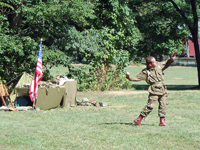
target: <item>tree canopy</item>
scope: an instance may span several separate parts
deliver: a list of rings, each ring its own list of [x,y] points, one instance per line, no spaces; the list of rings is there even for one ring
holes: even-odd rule
[[[161,1],[145,0],[133,0],[133,3],[137,6],[142,6],[142,8],[146,8],[146,6],[152,6],[150,7],[150,12],[152,12],[149,16],[156,14],[156,16],[149,20],[159,20],[159,19],[161,15],[161,21],[158,27],[157,25],[155,29],[158,34],[157,29],[161,27],[162,29],[163,24],[167,23],[164,27],[165,35],[169,36],[165,41],[169,40],[172,45],[175,45],[169,49],[173,50],[177,49],[177,41],[182,38],[181,37],[185,38],[186,37],[191,36],[194,44],[195,49],[195,53],[197,65],[199,85],[200,87],[200,53],[198,39],[198,21],[200,10],[200,1],[198,0],[165,0]],[[163,41],[163,36],[159,38],[159,40]],[[148,11],[145,11],[144,16],[146,15]],[[158,43],[157,45],[160,47]]]
[[[55,66],[62,65],[68,68],[67,76],[72,76],[78,80],[80,90],[90,89],[97,90],[108,90],[117,87],[127,87],[127,82],[123,80],[124,76],[124,70],[130,61],[140,61],[142,57],[145,57],[150,54],[154,56],[159,56],[160,60],[164,55],[168,55],[174,51],[179,52],[184,49],[182,44],[185,37],[189,35],[190,28],[186,28],[191,24],[192,14],[188,14],[192,7],[187,5],[190,1],[185,1],[177,0],[176,3],[181,9],[188,19],[181,17],[181,13],[173,6],[174,1],[166,0],[161,2],[157,1],[145,0],[141,1],[137,0],[75,0],[71,1],[55,0],[35,0],[31,1],[25,0],[3,0],[0,3],[0,56],[0,77],[7,82],[14,78],[25,71],[31,74],[34,73],[39,47],[40,39],[43,38],[43,47],[42,58],[44,70],[44,80],[50,79],[49,69]],[[85,62],[88,64],[83,67],[76,68],[70,64],[77,62]],[[116,64],[116,69],[113,69],[112,64]],[[195,10],[199,11],[199,7]]]

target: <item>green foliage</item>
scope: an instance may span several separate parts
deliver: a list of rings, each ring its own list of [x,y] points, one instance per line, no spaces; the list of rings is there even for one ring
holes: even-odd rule
[[[109,90],[118,88],[122,88],[127,84],[122,81],[121,75],[124,74],[124,69],[129,63],[129,55],[128,51],[132,47],[133,52],[138,39],[138,29],[134,28],[134,24],[133,15],[128,15],[132,13],[125,3],[120,4],[119,2],[109,1],[102,2],[98,1],[96,4],[97,6],[95,9],[96,18],[92,28],[85,30],[81,31],[77,31],[76,28],[71,27],[67,34],[68,39],[67,44],[65,48],[65,52],[69,54],[75,58],[79,61],[86,60],[88,64],[89,68],[88,69],[82,68],[77,70],[72,68],[68,69],[75,71],[70,73],[77,77],[77,79],[81,85],[80,84],[79,90],[85,90],[89,89],[94,90]],[[113,63],[118,67],[114,71],[111,66]]]
[[[50,69],[55,66],[61,65],[69,68],[70,71],[68,75],[78,79],[79,86],[81,90],[86,90],[90,89],[97,90],[108,90],[116,88],[123,88],[127,85],[123,80],[123,76],[125,71],[125,67],[128,66],[130,60],[136,61],[149,54],[150,51],[152,55],[156,54],[161,56],[170,54],[173,51],[179,51],[182,47],[183,36],[189,34],[184,25],[191,22],[189,20],[180,19],[180,15],[176,10],[172,8],[172,4],[167,1],[146,1],[135,7],[138,1],[102,0],[75,0],[71,1],[51,0],[29,0],[25,1],[13,0],[4,0],[0,2],[1,11],[0,18],[0,62],[0,71],[2,79],[9,81],[20,74],[24,71],[33,74],[35,69],[40,41],[43,37],[42,58],[44,69],[44,80],[51,78],[50,73]],[[190,6],[186,6],[186,2],[176,1],[184,10],[184,12],[189,19],[192,18],[188,10]],[[87,67],[77,69],[72,67],[70,63],[81,62],[87,63]],[[115,70],[111,65],[116,65]]]
[[[131,87],[130,82],[126,79],[124,74],[120,74],[116,71],[113,70],[115,69],[110,69],[106,71],[104,70],[98,70],[90,65],[86,65],[82,66],[71,66],[70,69],[69,68],[71,74],[68,74],[69,77],[69,75],[72,76],[77,80],[79,84],[78,85],[78,91],[91,91],[89,90],[95,91],[116,90],[123,89],[127,89]],[[103,68],[105,67],[103,66],[99,66]]]
[[[7,7],[5,8],[9,8],[13,10],[15,9],[10,5],[6,3],[2,2],[0,2],[0,8],[1,6],[0,11],[3,11],[3,8]]]
[[[140,30],[142,34],[143,39],[141,39],[137,47],[141,50],[140,51],[137,55],[141,57],[141,56],[145,57],[150,54],[154,56],[158,55],[162,57],[163,55],[167,55],[175,51],[179,53],[183,48],[184,50],[183,44],[184,38],[188,36],[189,34],[188,28],[184,27],[184,22],[185,21],[181,20],[180,16],[170,3],[159,2],[155,3],[150,1],[149,3],[145,3],[143,4],[139,7],[137,7],[137,11],[139,12],[137,18],[137,25]]]
[[[73,62],[70,55],[63,52],[65,46],[66,40],[64,39],[70,23],[72,18],[74,22],[82,23],[85,13],[81,16],[82,18],[80,22],[77,18],[78,18],[80,14],[75,15],[75,13],[71,19],[69,16],[69,8],[75,12],[77,5],[78,1],[74,1],[69,5],[68,1],[59,2],[53,1],[42,2],[38,1],[28,1],[24,4],[17,1],[6,1],[7,3],[11,3],[16,9],[10,15],[8,11],[4,11],[0,16],[1,23],[0,26],[0,33],[1,37],[0,44],[1,63],[0,67],[1,77],[6,80],[9,81],[24,71],[33,74],[35,69],[38,53],[39,48],[40,38],[43,38],[42,58],[44,70],[44,76],[43,81],[51,78],[49,74],[49,69],[54,66],[60,65],[67,66]],[[12,17],[20,16],[22,11],[23,18],[17,26],[10,26],[13,22],[9,18],[9,16],[14,16]],[[79,8],[81,12],[82,11],[86,11],[89,7],[88,5],[84,10],[83,7]],[[80,6],[86,6],[87,2],[82,2]],[[88,14],[84,17],[91,18],[94,16]],[[20,7],[16,7],[17,4]],[[88,13],[91,11],[87,10]],[[20,12],[17,10],[21,10]],[[76,18],[77,20],[73,19]]]

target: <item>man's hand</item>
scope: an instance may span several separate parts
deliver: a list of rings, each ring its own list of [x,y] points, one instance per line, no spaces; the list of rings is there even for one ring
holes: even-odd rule
[[[128,71],[126,74],[126,78],[129,79],[130,75],[130,73]]]
[[[170,59],[174,61],[176,57],[177,53],[175,52],[173,52],[170,58]]]

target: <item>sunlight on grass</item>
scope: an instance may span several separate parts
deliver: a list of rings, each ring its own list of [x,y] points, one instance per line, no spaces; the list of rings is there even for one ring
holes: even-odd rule
[[[133,91],[124,91],[126,94],[109,91],[101,92],[77,92],[77,100],[80,101],[85,97],[90,100],[94,100],[108,104],[110,106],[104,107],[83,107],[85,106],[58,108],[45,111],[37,111],[33,110],[16,112],[12,111],[0,111],[2,117],[0,126],[1,130],[0,139],[0,149],[8,150],[13,149],[18,150],[25,149],[36,150],[34,149],[58,150],[69,149],[75,150],[79,149],[84,150],[93,149],[108,150],[120,149],[118,150],[133,149],[148,149],[152,150],[169,149],[177,150],[182,149],[200,149],[199,126],[200,113],[199,109],[200,103],[200,95],[198,89],[181,89],[178,85],[197,85],[196,70],[192,68],[180,68],[176,69],[172,68],[165,72],[166,83],[169,87],[168,94],[168,108],[166,120],[167,124],[172,124],[172,127],[158,127],[159,121],[157,106],[146,119],[141,122],[145,125],[143,127],[135,126],[133,121],[139,114],[141,110],[147,102],[147,98],[148,94],[145,89]],[[136,74],[142,69],[128,68],[132,74]],[[138,81],[137,86],[144,86],[144,84],[139,84]],[[186,80],[182,80],[176,78],[183,78]],[[189,72],[188,75],[182,73]]]

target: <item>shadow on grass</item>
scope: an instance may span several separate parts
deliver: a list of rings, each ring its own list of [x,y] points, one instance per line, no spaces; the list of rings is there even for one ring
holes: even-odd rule
[[[199,89],[200,91],[200,87],[196,85],[167,85],[167,89],[170,90],[198,90]],[[149,85],[133,85],[131,86],[137,90],[148,90]]]
[[[112,122],[110,123],[104,123],[100,124],[100,125],[104,124],[102,125],[113,125],[117,124],[124,125],[135,126],[139,126],[134,123],[130,123],[118,122]],[[153,124],[146,124],[142,123],[143,126],[156,126]]]

